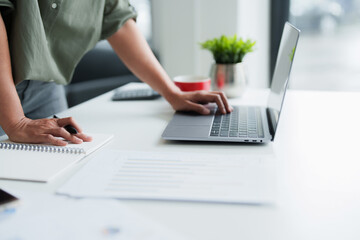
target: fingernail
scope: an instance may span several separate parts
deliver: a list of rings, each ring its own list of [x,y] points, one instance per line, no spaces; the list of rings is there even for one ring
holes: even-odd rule
[[[202,113],[205,114],[210,114],[210,110],[206,108],[204,109],[203,109]]]
[[[93,139],[91,136],[85,135],[85,139],[86,137],[85,141],[92,141]]]

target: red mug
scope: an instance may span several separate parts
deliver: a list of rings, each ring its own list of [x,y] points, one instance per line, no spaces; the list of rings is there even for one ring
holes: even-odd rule
[[[174,81],[175,85],[181,89],[183,91],[191,91],[210,90],[211,83],[211,79],[208,77],[199,76],[183,75],[185,76],[180,76],[174,77]]]

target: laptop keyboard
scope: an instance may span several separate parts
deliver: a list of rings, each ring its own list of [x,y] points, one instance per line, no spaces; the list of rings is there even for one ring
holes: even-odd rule
[[[213,120],[210,136],[215,137],[225,137],[256,138],[263,138],[264,134],[261,115],[260,108],[258,107],[234,106],[234,111],[228,114],[222,115],[216,114]]]

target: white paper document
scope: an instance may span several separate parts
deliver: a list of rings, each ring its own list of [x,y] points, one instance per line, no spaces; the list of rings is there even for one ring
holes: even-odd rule
[[[238,203],[271,203],[274,199],[274,159],[268,155],[214,155],[181,153],[147,152],[109,151],[102,151],[96,156],[56,192],[58,193],[78,197],[104,197],[126,199],[142,199],[213,202]]]
[[[189,239],[184,237],[151,219],[135,212],[119,201],[110,199],[75,199],[48,194],[36,193],[16,194],[20,199],[20,204],[14,212],[5,214],[0,212],[0,240],[7,240],[84,240],[107,240],[111,239],[132,240],[165,240],[172,239],[181,240]]]

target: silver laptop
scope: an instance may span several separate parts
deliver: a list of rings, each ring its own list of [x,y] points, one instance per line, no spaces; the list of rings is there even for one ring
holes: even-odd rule
[[[235,110],[231,113],[223,115],[216,113],[216,107],[212,106],[212,110],[210,115],[202,115],[180,112],[176,112],[174,116],[162,134],[163,139],[170,140],[206,141],[229,142],[241,142],[264,143],[269,142],[274,140],[275,135],[290,75],[293,60],[297,44],[299,37],[300,31],[290,24],[286,23],[283,31],[273,76],[270,94],[268,100],[268,104],[266,107],[250,106],[233,106]]]

